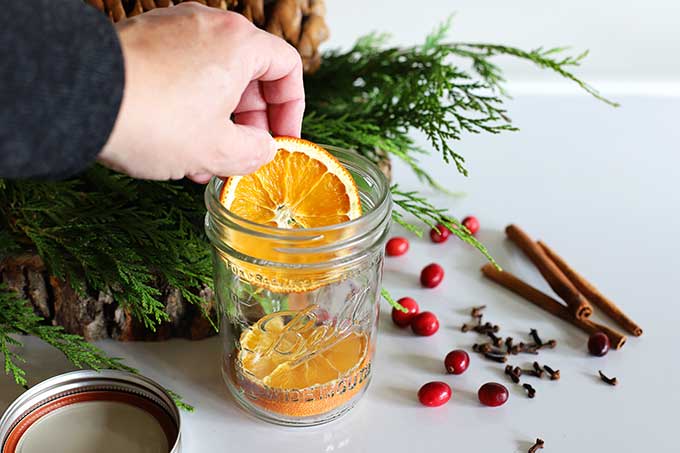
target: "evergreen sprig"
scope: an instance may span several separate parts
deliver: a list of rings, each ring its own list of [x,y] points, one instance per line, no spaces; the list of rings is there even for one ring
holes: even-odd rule
[[[105,369],[123,370],[134,372],[137,371],[121,363],[121,359],[108,357],[105,353],[79,336],[66,333],[61,326],[47,325],[41,317],[35,314],[31,306],[26,304],[16,292],[0,284],[0,351],[4,357],[5,373],[11,375],[16,383],[23,386],[27,385],[26,375],[21,365],[25,361],[14,349],[23,345],[12,334],[33,335],[59,350],[78,368],[88,367],[96,370]]]
[[[436,187],[436,183],[418,163],[417,155],[428,152],[415,144],[409,133],[415,130],[422,132],[433,149],[441,154],[446,162],[453,162],[461,174],[467,175],[464,159],[453,146],[467,133],[496,133],[516,130],[503,107],[504,81],[501,68],[492,60],[495,56],[506,55],[522,59],[574,82],[593,96],[611,105],[616,105],[574,74],[571,69],[580,65],[588,52],[573,56],[564,54],[567,48],[538,49],[527,51],[509,46],[479,43],[446,42],[450,27],[450,19],[434,30],[421,45],[410,47],[385,47],[388,35],[374,34],[363,37],[348,51],[334,50],[325,53],[321,69],[305,81],[308,109],[303,132],[310,140],[356,149],[375,160],[379,154],[375,150],[382,150],[406,162],[422,181]],[[470,62],[471,69],[465,69],[453,63],[462,59]]]
[[[619,104],[606,98],[597,90],[571,72],[568,67],[578,67],[589,54],[588,50],[576,55],[563,55],[564,51],[569,51],[569,47],[557,47],[546,49],[542,47],[527,51],[514,47],[501,45],[480,43],[453,43],[449,45],[452,53],[472,60],[473,66],[478,75],[482,77],[489,86],[504,92],[502,85],[505,80],[502,75],[502,70],[489,60],[492,56],[507,55],[526,60],[541,68],[550,70],[565,78],[570,80],[597,99],[617,108]]]
[[[390,305],[400,311],[404,312],[405,313],[409,311],[392,297],[388,290],[383,287],[381,290],[381,297],[385,299],[389,304]]]
[[[89,368],[95,370],[110,369],[138,373],[136,369],[123,364],[120,358],[110,357],[100,349],[84,340],[81,336],[66,333],[61,326],[55,326],[46,324],[44,319],[35,314],[31,306],[25,303],[14,290],[9,289],[6,285],[0,284],[0,352],[4,358],[4,369],[6,374],[11,375],[16,383],[26,388],[28,384],[25,370],[21,367],[25,360],[16,350],[24,345],[16,339],[16,335],[33,335],[62,352],[73,365],[78,368]],[[187,411],[192,411],[193,407],[182,400],[181,396],[169,390],[168,391],[178,406]]]
[[[211,283],[211,265],[208,251],[200,228],[203,211],[200,190],[183,183],[138,181],[112,172],[100,166],[94,166],[79,178],[61,182],[7,181],[5,189],[0,192],[0,213],[5,222],[0,242],[27,243],[36,250],[48,265],[51,273],[65,279],[81,294],[86,290],[111,292],[115,300],[152,330],[167,317],[157,284],[161,281],[177,287],[188,301],[199,303],[198,289]]]
[[[450,216],[445,209],[437,208],[426,200],[423,196],[414,191],[402,191],[396,183],[391,189],[394,206],[415,217],[431,228],[436,228],[439,224],[444,226],[460,239],[476,248],[492,263],[497,266],[497,264],[484,245],[479,241],[475,237],[469,230],[456,219]],[[418,226],[406,221],[403,213],[398,210],[393,210],[393,217],[394,221],[418,236],[422,236],[423,230]]]

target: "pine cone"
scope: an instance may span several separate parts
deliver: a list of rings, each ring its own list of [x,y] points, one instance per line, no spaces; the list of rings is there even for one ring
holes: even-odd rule
[[[242,14],[257,26],[284,39],[297,48],[302,58],[305,72],[312,73],[319,67],[321,60],[319,45],[328,39],[329,33],[324,17],[326,12],[324,0],[84,0],[89,4],[106,14],[114,23],[156,8],[172,6],[187,1],[195,1],[204,5],[225,10],[231,10]]]

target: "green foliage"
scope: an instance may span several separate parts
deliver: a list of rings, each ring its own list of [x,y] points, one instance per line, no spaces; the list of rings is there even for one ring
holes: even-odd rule
[[[604,97],[594,88],[570,72],[568,67],[578,67],[587,56],[589,52],[585,51],[575,56],[561,56],[569,47],[559,47],[547,49],[539,48],[529,51],[507,46],[491,44],[475,43],[455,43],[450,45],[452,53],[472,60],[473,67],[477,74],[491,87],[503,92],[502,84],[505,80],[502,75],[502,70],[489,60],[492,56],[505,55],[516,57],[531,62],[540,68],[550,70],[561,76],[574,82],[581,88],[596,98],[616,108],[620,105]]]
[[[195,407],[183,401],[182,396],[169,389],[165,388],[165,390],[170,396],[173,400],[177,407],[182,410],[189,412],[194,412]]]
[[[79,336],[65,333],[60,326],[46,325],[41,317],[34,313],[32,307],[19,298],[17,293],[0,284],[0,351],[4,355],[5,372],[13,377],[16,383],[23,386],[27,385],[25,373],[20,364],[25,361],[13,350],[23,344],[11,335],[14,334],[34,335],[59,350],[78,368],[87,367],[97,370],[104,369],[115,369],[135,372],[135,370],[122,364],[119,358],[108,358],[102,351]]]
[[[382,288],[381,291],[381,296],[393,307],[400,311],[404,312],[404,313],[408,312],[408,310],[396,301],[387,290],[388,289]]]
[[[44,319],[34,313],[33,308],[20,298],[16,292],[0,284],[0,351],[4,358],[4,369],[6,374],[11,375],[17,384],[27,388],[26,371],[21,367],[26,360],[15,350],[22,347],[22,343],[14,337],[18,334],[23,335],[33,335],[62,352],[73,365],[78,368],[88,368],[96,370],[111,369],[137,373],[137,370],[123,364],[119,358],[109,357],[100,349],[84,340],[81,336],[66,333],[61,326],[55,326],[46,324]],[[178,406],[185,410],[192,411],[193,407],[183,402],[180,396],[172,391],[168,391]]]
[[[433,229],[439,224],[443,225],[461,240],[475,247],[491,262],[498,267],[495,261],[484,245],[475,238],[466,227],[461,224],[458,220],[448,215],[445,209],[436,208],[423,197],[414,191],[405,192],[400,190],[396,183],[391,188],[394,206],[415,217]],[[419,226],[409,223],[404,219],[404,215],[396,208],[393,212],[393,220],[418,236],[422,236],[423,231]]]
[[[0,191],[0,212],[4,221],[0,243],[8,239],[31,244],[48,264],[50,272],[67,280],[78,292],[86,289],[111,291],[115,299],[151,329],[167,318],[156,283],[161,280],[179,288],[187,300],[198,303],[200,299],[196,294],[200,286],[211,284],[211,261],[201,230],[203,206],[200,190],[185,183],[137,181],[95,165],[78,179],[63,182],[7,181],[5,190]]]
[[[562,56],[566,48],[541,49],[527,51],[507,46],[487,44],[445,42],[450,26],[448,20],[426,38],[422,45],[411,47],[385,47],[386,35],[371,34],[361,39],[348,51],[334,50],[324,54],[324,61],[318,72],[306,78],[307,110],[303,131],[304,135],[314,141],[355,149],[376,161],[379,157],[375,150],[382,150],[405,161],[421,180],[436,187],[435,181],[418,165],[417,155],[427,152],[416,145],[409,134],[414,130],[422,131],[434,150],[440,153],[446,162],[453,162],[462,174],[467,175],[463,158],[453,146],[467,133],[496,133],[515,130],[503,106],[503,78],[501,69],[492,60],[494,56],[505,55],[520,58],[575,82],[593,96],[612,105],[618,105],[606,99],[569,70],[581,63],[587,52],[574,56]],[[455,65],[453,57],[470,61],[471,71]]]

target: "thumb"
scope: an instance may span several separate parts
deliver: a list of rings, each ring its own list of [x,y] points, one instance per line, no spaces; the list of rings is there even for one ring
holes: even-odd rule
[[[271,135],[264,129],[252,126],[236,124],[229,122],[217,148],[218,157],[214,160],[215,168],[211,168],[211,173],[220,176],[244,175],[252,173],[273,159],[277,150],[277,144]]]

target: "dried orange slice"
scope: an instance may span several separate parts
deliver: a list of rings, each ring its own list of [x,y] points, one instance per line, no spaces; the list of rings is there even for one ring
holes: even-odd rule
[[[245,388],[259,395],[253,402],[270,411],[293,416],[307,416],[327,412],[343,404],[359,391],[367,381],[370,357],[367,334],[355,331],[337,331],[335,327],[319,324],[311,313],[316,306],[310,306],[300,311],[285,311],[267,315],[241,334],[238,358],[239,379]],[[298,399],[289,396],[296,393],[308,396]]]
[[[262,224],[286,229],[320,227],[342,223],[359,217],[362,213],[359,192],[351,175],[334,156],[316,144],[302,139],[290,137],[277,137],[278,151],[274,159],[254,173],[246,176],[238,176],[230,177],[223,186],[220,199],[225,207],[241,217]]]

